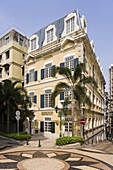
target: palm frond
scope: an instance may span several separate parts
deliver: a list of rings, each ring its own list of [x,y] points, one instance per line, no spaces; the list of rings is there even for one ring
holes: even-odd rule
[[[57,73],[58,73],[64,77],[67,78],[68,81],[72,81],[72,75],[71,70],[67,67],[57,67]]]
[[[65,116],[67,116],[67,114],[68,106],[71,102],[69,98],[70,97],[66,97],[64,100],[63,105],[62,103],[63,107],[62,110]]]
[[[85,74],[82,79],[79,81],[85,84],[90,84],[94,85],[95,89],[96,88],[98,87],[97,84],[97,83],[94,78],[90,76],[86,77],[85,78]]]
[[[78,78],[81,78],[82,72],[85,72],[86,71],[85,66],[85,64],[83,63],[78,63],[80,64],[76,64],[78,65],[76,66],[74,71],[73,78],[74,82],[76,82]]]
[[[59,82],[55,87],[55,88],[51,95],[51,102],[52,100],[51,104],[53,108],[55,105],[55,99],[60,93],[65,91],[66,88],[70,88],[70,87],[67,83],[63,82]]]

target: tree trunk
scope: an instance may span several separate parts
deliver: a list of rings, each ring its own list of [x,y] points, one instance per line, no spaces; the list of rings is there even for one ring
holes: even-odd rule
[[[4,113],[1,114],[2,118],[2,124],[1,122],[2,128],[1,126],[3,132],[4,130]]]
[[[9,103],[7,106],[7,133],[9,133]]]
[[[72,103],[72,136],[75,136],[75,121],[74,123],[75,119],[75,102],[73,98]]]

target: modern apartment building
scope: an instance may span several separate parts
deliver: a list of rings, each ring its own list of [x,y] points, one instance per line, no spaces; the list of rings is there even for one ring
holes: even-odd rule
[[[14,81],[18,80],[23,81],[24,79],[24,71],[23,60],[24,60],[27,53],[28,48],[29,46],[29,42],[28,38],[24,35],[23,35],[14,29],[10,29],[8,32],[3,35],[0,39],[0,81],[2,81],[6,79],[9,79]]]
[[[99,61],[95,54],[93,41],[90,42],[87,32],[87,24],[85,16],[80,16],[77,10],[73,12],[52,23],[33,34],[30,39],[30,46],[28,51],[28,55],[25,61],[25,86],[31,99],[33,103],[32,108],[35,113],[35,117],[32,123],[32,134],[36,131],[43,133],[46,136],[59,136],[60,130],[59,123],[60,119],[59,114],[55,112],[55,109],[51,107],[51,94],[56,84],[61,81],[67,81],[64,77],[60,76],[53,78],[51,74],[51,70],[56,66],[64,66],[69,67],[72,71],[78,62],[85,62],[86,67],[87,71],[86,76],[90,76],[94,77],[99,87],[96,89],[92,86],[87,86],[87,93],[90,97],[92,102],[92,107],[89,111],[87,106],[83,107],[85,120],[86,118],[85,131],[88,133],[93,130],[102,126],[104,121],[104,91],[105,81]],[[71,135],[72,131],[72,120],[71,113],[69,110],[67,116],[62,115],[62,119],[64,119],[65,123],[62,127],[62,135]],[[63,107],[61,103],[64,101],[65,96],[70,95],[70,91],[67,90],[56,98],[55,104],[59,108]],[[81,128],[80,121],[81,117],[80,112],[78,108],[75,109],[78,110],[78,119],[77,128],[80,133]],[[26,124],[26,131],[29,131],[28,122]]]
[[[109,101],[110,105],[110,110],[113,111],[113,100],[112,102],[113,98],[113,66],[112,64],[109,68],[109,99],[111,99],[110,103]]]

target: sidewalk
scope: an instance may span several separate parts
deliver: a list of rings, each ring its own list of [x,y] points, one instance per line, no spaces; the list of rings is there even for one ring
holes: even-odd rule
[[[69,170],[79,169],[84,170],[94,170],[98,169],[103,170],[112,170],[113,168],[113,145],[111,142],[107,141],[97,145],[93,145],[81,146],[80,145],[75,148],[75,146],[71,146],[71,148],[65,146],[65,148],[62,147],[58,148],[55,145],[55,139],[50,139],[40,136],[35,136],[29,141],[29,145],[26,144],[26,141],[23,146],[18,146],[11,148],[8,149],[1,152],[0,153],[0,164],[0,170],[5,169],[1,167],[4,166],[8,166],[10,170],[13,170],[17,163],[23,160],[30,158],[42,158],[40,157],[48,158],[46,157],[58,159],[62,160],[66,162],[70,165],[70,169]],[[41,146],[39,148],[39,138],[40,140],[40,144]],[[11,161],[15,163],[9,164],[9,161],[11,162]]]

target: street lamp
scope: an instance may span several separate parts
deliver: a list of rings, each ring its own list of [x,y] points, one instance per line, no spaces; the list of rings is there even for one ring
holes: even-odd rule
[[[62,123],[61,125],[62,117],[62,113],[61,109],[57,108],[59,107],[57,106],[56,105],[55,110],[57,114],[59,109],[60,111],[59,110],[60,120],[60,137],[62,137],[62,132],[61,134],[62,128]]]

